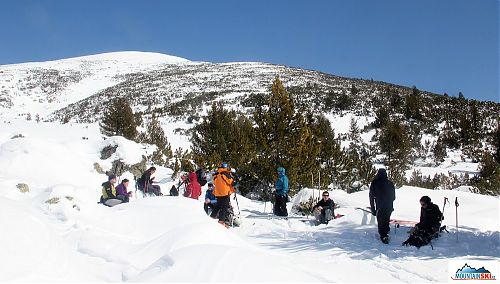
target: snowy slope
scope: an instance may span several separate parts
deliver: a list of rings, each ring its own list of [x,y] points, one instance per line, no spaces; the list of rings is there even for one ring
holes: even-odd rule
[[[128,51],[115,52],[51,61],[43,62],[3,65],[0,66],[0,108],[15,108],[2,110],[1,117],[9,119],[25,112],[30,112],[33,116],[37,114],[42,117],[54,111],[84,99],[102,90],[124,81],[127,74],[159,69],[172,64],[189,64],[189,60],[178,57],[157,53]]]
[[[201,201],[169,196],[145,198],[135,195],[130,203],[110,208],[97,204],[100,194],[100,185],[107,177],[94,171],[93,164],[98,161],[105,169],[110,169],[112,159],[119,158],[131,163],[136,162],[143,153],[152,150],[117,136],[103,141],[96,125],[40,123],[32,121],[17,120],[10,123],[0,122],[0,222],[2,229],[0,236],[0,281],[47,282],[118,282],[123,281],[146,282],[419,282],[446,282],[451,275],[448,266],[449,261],[494,260],[498,263],[500,247],[499,240],[499,198],[458,191],[434,191],[411,187],[398,188],[393,217],[410,220],[418,219],[420,195],[428,195],[442,209],[443,197],[448,197],[452,204],[445,208],[445,223],[451,230],[434,243],[434,251],[428,246],[419,249],[402,247],[408,228],[391,229],[391,243],[385,246],[378,240],[375,221],[372,216],[354,208],[368,206],[367,191],[350,194],[340,191],[331,191],[331,198],[341,206],[336,212],[346,215],[327,224],[315,227],[299,220],[257,219],[244,218],[240,228],[226,229],[205,215]],[[244,216],[269,212],[271,205],[238,196],[238,205],[232,200],[233,207]],[[173,182],[170,169],[160,168],[156,175],[163,192],[167,192]],[[99,158],[99,149],[112,143],[119,146],[114,156],[104,161]],[[300,192],[287,207],[306,199],[313,194],[318,197],[318,190],[307,189]],[[460,203],[458,242],[456,238],[454,201],[457,196]],[[19,183],[27,183],[31,189],[23,194],[15,187]],[[131,173],[126,173],[121,178],[132,178]],[[24,137],[11,138],[20,134]]]

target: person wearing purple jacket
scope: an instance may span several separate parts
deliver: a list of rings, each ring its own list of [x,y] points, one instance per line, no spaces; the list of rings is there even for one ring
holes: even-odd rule
[[[116,188],[117,199],[119,199],[123,201],[123,203],[128,202],[129,202],[129,198],[132,194],[132,191],[127,191],[128,183],[129,185],[129,181],[128,179],[124,179]]]

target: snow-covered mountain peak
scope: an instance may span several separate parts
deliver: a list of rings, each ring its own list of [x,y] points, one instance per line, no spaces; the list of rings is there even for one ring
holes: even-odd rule
[[[171,64],[186,63],[191,61],[189,60],[175,56],[160,53],[152,52],[128,51],[120,51],[118,52],[113,52],[91,55],[59,60],[60,61],[72,61],[76,60],[81,61],[114,61],[126,63],[147,64]]]
[[[190,63],[191,61],[187,59],[171,55],[153,52],[129,51],[120,51],[116,52],[111,52],[67,58],[41,62],[32,62],[4,65],[0,65],[0,69],[21,69],[44,68],[52,68],[60,70],[62,69],[73,68],[82,64],[94,63],[107,64],[118,64],[119,66],[128,65],[147,65]]]
[[[0,108],[4,108],[3,115],[14,117],[26,111],[34,112],[42,117],[56,110],[86,98],[102,90],[123,82],[128,74],[145,73],[170,66],[190,64],[189,60],[179,57],[159,53],[132,51],[122,51],[42,62],[38,62],[4,65],[0,65]]]

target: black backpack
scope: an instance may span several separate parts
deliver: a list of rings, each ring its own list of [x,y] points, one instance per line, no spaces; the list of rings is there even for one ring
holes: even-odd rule
[[[170,190],[170,196],[178,196],[179,194],[178,190],[175,186],[174,184]]]
[[[199,168],[196,172],[197,180],[200,185],[203,186],[207,183],[207,178],[205,172],[204,173],[203,169]]]

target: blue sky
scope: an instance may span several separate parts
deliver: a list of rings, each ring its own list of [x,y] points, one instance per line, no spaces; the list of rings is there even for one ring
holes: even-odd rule
[[[159,52],[198,61],[220,62],[243,61],[261,61],[315,70],[341,76],[379,80],[421,89],[441,94],[456,96],[461,92],[468,98],[500,102],[499,81],[499,0],[416,0],[410,1],[390,0],[298,1],[288,0],[221,1],[99,0],[31,0],[0,0],[0,64],[51,60],[105,52],[130,50]]]

